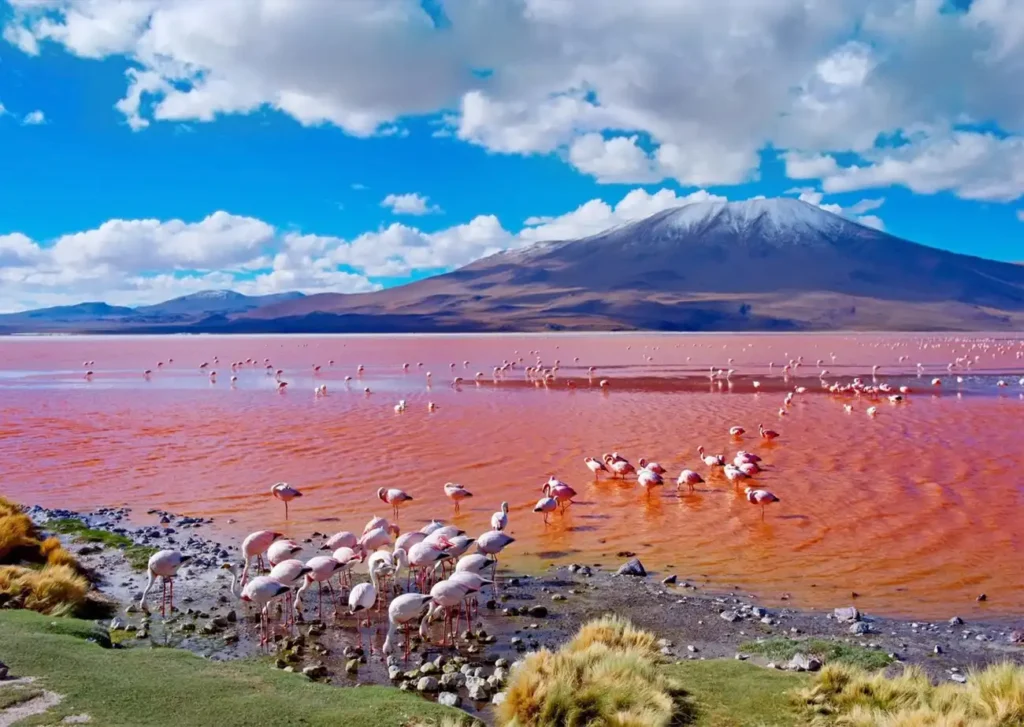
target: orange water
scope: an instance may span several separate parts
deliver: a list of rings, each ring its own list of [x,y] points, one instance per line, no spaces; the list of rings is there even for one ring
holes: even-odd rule
[[[562,561],[617,565],[620,551],[635,551],[650,570],[677,572],[681,578],[752,591],[772,603],[788,592],[792,604],[823,608],[847,603],[856,590],[859,605],[873,612],[930,617],[977,613],[1003,617],[1024,608],[1024,474],[1021,340],[983,337],[858,335],[552,335],[548,336],[32,338],[0,339],[0,491],[23,502],[74,508],[121,504],[215,517],[219,534],[233,538],[269,526],[303,538],[313,531],[360,530],[370,515],[390,513],[374,494],[378,486],[402,487],[416,498],[401,512],[402,527],[418,527],[432,517],[452,519],[452,506],[441,494],[445,481],[461,482],[475,494],[454,521],[474,535],[484,530],[503,499],[511,505],[509,561],[528,568]],[[765,519],[718,474],[693,495],[678,495],[673,484],[646,498],[634,483],[594,482],[581,458],[610,451],[657,460],[674,476],[685,466],[707,473],[694,452],[699,445],[731,456],[739,447],[760,453],[769,467],[756,481],[782,498]],[[833,379],[869,376],[873,363],[893,385],[908,383],[916,389],[906,405],[879,402],[880,416],[870,419],[861,400],[848,415],[841,400],[820,392],[818,358]],[[549,473],[578,489],[577,503],[546,526],[532,508]],[[504,360],[536,361],[533,350],[549,365],[561,360],[556,380],[547,388],[526,382],[521,365],[496,384],[490,371]],[[282,504],[269,498],[269,486],[282,479],[304,491],[285,522]],[[966,354],[978,358],[959,386],[945,364]],[[784,419],[777,415],[786,388],[809,386]],[[711,383],[706,372],[712,366],[735,369],[732,386]],[[780,366],[802,354],[799,382],[783,383]],[[289,389],[279,395],[262,359],[283,370]],[[778,442],[764,445],[755,434],[759,421],[782,432]],[[230,362],[250,357],[262,363],[239,370],[232,388]],[[752,432],[738,445],[726,433],[736,423]],[[198,366],[206,360],[219,374],[215,385]],[[329,396],[314,399],[313,387],[326,382]],[[92,381],[83,378],[85,360],[94,360]],[[409,410],[396,415],[393,405],[404,397]],[[456,374],[468,380],[458,389],[449,385]],[[346,386],[359,363],[367,370]],[[611,381],[605,392],[595,386],[601,377]]]

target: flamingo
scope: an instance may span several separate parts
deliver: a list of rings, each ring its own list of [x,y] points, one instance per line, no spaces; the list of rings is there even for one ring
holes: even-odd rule
[[[645,493],[649,496],[651,487],[663,485],[663,479],[660,474],[648,469],[641,469],[637,475],[637,484],[645,488]]]
[[[745,433],[745,429],[740,426],[732,426],[729,431],[730,436],[737,438],[741,437]]]
[[[609,472],[608,468],[605,463],[597,459],[587,456],[584,461],[589,470],[594,474],[595,480],[599,478],[599,472]]]
[[[666,472],[665,468],[656,462],[649,462],[644,458],[640,458],[638,462],[641,469],[645,469],[660,475],[664,475]]]
[[[300,584],[306,575],[313,570],[309,566],[296,559],[288,559],[274,565],[269,575],[269,577],[290,588],[294,587]],[[293,602],[292,609],[293,620],[298,610]]]
[[[680,474],[677,480],[677,487],[688,486],[690,492],[693,492],[696,484],[704,483],[706,481],[698,473],[688,469],[684,469]]]
[[[408,561],[410,569],[410,575],[413,568],[423,574],[425,587],[425,579],[428,573],[427,569],[448,558],[450,554],[444,549],[436,546],[427,542],[422,542],[412,546],[408,552]]]
[[[399,513],[399,506],[405,502],[413,500],[413,497],[409,495],[401,489],[393,488],[379,488],[377,491],[378,498],[384,502],[391,505],[393,509],[393,513],[397,521]]]
[[[284,482],[278,482],[271,487],[271,493],[273,497],[284,502],[286,520],[288,517],[288,504],[292,499],[303,496],[300,491]]]
[[[455,583],[461,585],[465,592],[464,598],[466,607],[466,611],[467,629],[471,629],[472,602],[476,602],[477,598],[476,594],[486,585],[493,585],[492,581],[483,577],[478,574],[467,571],[453,573],[447,580],[450,583]]]
[[[496,580],[497,555],[506,547],[516,540],[502,532],[493,530],[484,533],[477,538],[477,551],[483,554],[494,557],[494,563],[492,567],[492,580]]]
[[[491,518],[491,529],[498,531],[502,531],[508,526],[508,518],[509,506],[507,502],[502,502],[500,511],[494,513]]]
[[[446,646],[450,626],[452,630],[452,643],[455,644],[455,628],[453,624],[452,611],[460,606],[466,593],[462,584],[445,580],[434,584],[430,591],[431,599],[434,605],[427,614],[428,621],[433,619],[434,615],[439,611],[444,611],[444,626],[442,646]]]
[[[408,662],[410,647],[410,628],[412,623],[421,621],[426,614],[426,609],[432,598],[429,594],[408,593],[397,596],[390,605],[388,610],[389,626],[382,649],[384,655],[390,655],[392,651],[392,639],[396,636],[399,627],[404,628],[405,642],[405,661]]]
[[[241,593],[240,599],[248,603],[254,603],[261,607],[260,633],[261,637],[260,643],[261,647],[269,643],[270,622],[271,618],[269,608],[271,601],[275,598],[286,593],[290,590],[288,587],[268,576],[258,576],[244,586]]]
[[[623,457],[612,454],[605,454],[604,459],[605,463],[612,472],[614,476],[623,477],[628,474],[635,472],[634,466]]]
[[[262,555],[276,539],[283,537],[282,533],[266,530],[252,532],[242,541],[242,551],[244,565],[240,584],[245,585],[248,579],[249,569],[253,558],[257,558],[257,570],[261,571],[264,567]]]
[[[433,532],[441,528],[445,527],[443,522],[435,519],[423,527],[420,531],[426,535],[428,535]]]
[[[761,506],[762,518],[763,522],[765,515],[765,507],[770,504],[776,502],[780,502],[779,498],[769,491],[761,489],[755,489],[747,487],[744,491],[747,499],[749,503]]]
[[[363,612],[367,612],[367,625],[372,626],[372,609],[376,602],[378,589],[377,571],[371,569],[369,573],[370,581],[357,584],[351,590],[349,596],[349,602],[350,614],[355,615]],[[357,628],[360,646],[362,643],[361,625],[357,617]]]
[[[322,599],[324,583],[330,592],[332,601],[337,605],[331,581],[335,573],[344,567],[342,563],[330,556],[316,556],[308,561],[306,565],[311,569],[305,576],[304,584],[298,589],[293,605],[296,611],[300,611],[301,596],[314,582],[318,584],[318,604],[320,620],[323,621]]]
[[[720,454],[718,455],[705,455],[705,450],[702,445],[698,447],[698,454],[706,466],[712,467],[719,466],[724,466],[725,462],[724,456]]]
[[[741,480],[748,477],[746,473],[745,473],[736,466],[732,464],[726,464],[723,471],[727,479],[735,485]]]
[[[572,503],[572,498],[577,495],[576,491],[567,484],[551,476],[542,489],[543,494],[556,500],[563,511]]]
[[[538,500],[533,511],[543,513],[544,520],[544,524],[548,525],[548,514],[558,508],[558,502],[553,497],[545,496]]]
[[[461,500],[472,497],[472,493],[467,490],[460,484],[449,482],[444,485],[444,494],[455,503],[455,514],[460,513],[460,504]]]
[[[494,565],[496,561],[495,559],[480,553],[473,553],[465,556],[459,559],[455,567],[455,572],[472,572],[479,575]]]
[[[395,548],[397,549],[401,548],[407,551],[414,545],[424,540],[428,536],[421,531],[410,531],[399,536],[395,542]]]
[[[342,547],[354,548],[358,544],[358,539],[355,534],[349,531],[341,531],[331,536],[324,544],[321,549],[326,550],[333,550]]]
[[[147,564],[148,580],[139,602],[139,608],[144,610],[146,598],[154,583],[155,578],[159,576],[162,580],[161,616],[165,616],[167,608],[173,612],[173,581],[180,567],[192,559],[191,555],[186,557],[176,550],[160,550],[151,556]]]
[[[363,562],[366,558],[366,551],[359,547],[354,548],[343,546],[334,550],[331,557],[342,565],[339,574],[341,585],[350,584],[351,580],[351,569],[355,562]]]
[[[780,436],[778,432],[772,430],[768,430],[763,427],[763,424],[759,424],[759,432],[761,437],[766,440],[770,441],[776,439]]]
[[[290,539],[275,540],[267,549],[267,557],[271,566],[275,566],[284,561],[293,558],[302,551],[302,546]]]

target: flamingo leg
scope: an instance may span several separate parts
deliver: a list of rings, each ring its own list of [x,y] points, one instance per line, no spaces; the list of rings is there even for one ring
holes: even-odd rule
[[[408,623],[404,626],[405,646],[405,662],[408,663],[410,654],[410,642],[411,638],[410,634],[411,628]]]
[[[174,607],[173,603],[174,595],[174,580],[172,577],[169,581],[169,598],[168,609],[173,615]]]
[[[167,583],[166,579],[162,579],[162,584],[161,607],[161,616],[165,618],[166,612],[165,614],[166,595]]]
[[[289,511],[288,502],[287,499],[284,503],[285,507],[285,514],[286,520],[287,520],[289,516]]]

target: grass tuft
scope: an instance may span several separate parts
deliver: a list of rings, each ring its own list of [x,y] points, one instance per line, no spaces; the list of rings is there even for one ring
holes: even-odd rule
[[[12,604],[16,607],[27,609],[50,615],[67,615],[76,611],[85,601],[89,588],[89,582],[72,568],[64,565],[54,566],[48,565],[40,570],[11,565],[0,566],[0,595],[7,605]]]
[[[7,685],[0,683],[0,711],[19,705],[43,695],[43,691],[30,685],[22,684],[15,684]]]
[[[557,652],[543,650],[529,654],[511,675],[504,701],[497,709],[499,723],[508,727],[533,727],[543,725],[626,727],[658,727],[680,722],[692,713],[692,706],[684,699],[685,694],[676,682],[664,673],[654,659],[654,635],[636,629],[626,620],[616,617],[606,617],[582,627],[576,637]]]
[[[894,661],[887,653],[881,651],[839,641],[817,638],[805,639],[774,638],[757,641],[752,641],[741,644],[739,648],[742,652],[761,655],[777,662],[789,661],[797,652],[816,657],[824,663],[839,663],[871,670],[883,669]]]
[[[0,519],[0,562],[4,562],[18,552],[24,549],[31,549],[37,545],[35,526],[30,518],[26,514],[16,513],[3,515]]]
[[[827,665],[820,673],[811,687],[799,694],[814,725],[841,725],[845,727],[1010,727],[1024,724],[1024,667],[1016,664],[1003,663],[968,673],[966,684],[945,683],[936,687],[919,667],[910,666],[894,677],[845,665]]]
[[[0,518],[19,514],[23,511],[20,506],[12,501],[0,495]]]

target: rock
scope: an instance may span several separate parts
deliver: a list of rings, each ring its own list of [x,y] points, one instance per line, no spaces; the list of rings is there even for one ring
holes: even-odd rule
[[[749,659],[749,656],[745,654],[741,653],[737,653],[733,656],[735,660],[745,661],[745,660]]]
[[[283,669],[288,665],[282,658],[277,658],[274,663],[275,668],[279,669]]]
[[[937,655],[941,655],[944,651],[940,645],[935,645],[933,649],[933,653]]]
[[[127,624],[124,620],[119,617],[116,617],[111,620],[109,627],[110,630],[124,630]]]
[[[671,647],[674,645],[672,641],[666,638],[661,638],[656,642],[659,648]]]
[[[849,629],[849,633],[856,635],[863,635],[871,632],[871,628],[870,625],[863,621],[859,621],[852,624]]]
[[[955,682],[962,684],[967,682],[967,676],[959,672],[955,672],[950,675],[950,679]]]
[[[545,606],[541,605],[530,606],[527,612],[528,615],[535,618],[545,618],[548,614],[548,610]]]
[[[496,706],[500,705],[504,702],[506,698],[506,694],[503,692],[498,692],[492,697],[491,703]]]
[[[467,678],[467,694],[470,700],[479,702],[488,701],[491,695],[491,689],[484,678],[475,677]]]
[[[753,607],[751,610],[751,614],[756,618],[762,619],[768,616],[766,609],[759,607]]]
[[[427,662],[419,667],[420,674],[426,676],[434,674],[439,671],[437,665],[431,662]]]
[[[987,601],[987,595],[985,593],[979,594],[976,599],[976,601],[981,602]]]
[[[345,666],[346,672],[350,674],[354,674],[358,672],[360,665],[360,660],[357,658],[352,658],[347,661]]]
[[[395,665],[388,666],[389,681],[398,681],[402,675],[402,671],[399,667]]]
[[[851,607],[840,608],[836,608],[833,613],[836,620],[847,623],[861,620],[861,615],[856,607],[850,606]]]
[[[461,697],[457,694],[453,692],[441,692],[438,696],[437,700],[439,704],[450,707],[457,708],[461,706]]]
[[[0,663],[0,681],[7,679],[9,674],[9,667],[1,661]]]
[[[627,575],[637,577],[645,577],[647,573],[639,559],[635,558],[631,558],[617,570],[617,575]]]
[[[822,665],[819,660],[801,653],[798,653],[793,656],[788,665],[789,669],[802,672],[804,671],[813,672],[819,671]]]
[[[505,682],[508,677],[508,669],[503,667],[497,667],[493,673],[492,677],[496,682],[500,684]]]
[[[495,668],[508,668],[509,664],[508,660],[504,658],[498,658],[495,662]]]
[[[668,647],[663,647],[659,650],[662,655],[669,656],[673,655],[672,654],[672,650]]]
[[[1008,641],[1013,644],[1024,644],[1024,631],[1015,630],[1010,633],[1008,637]]]
[[[720,613],[720,617],[724,620],[731,622],[735,622],[740,620],[740,615],[735,611],[729,610],[725,610]]]
[[[699,653],[699,649],[694,645],[688,645],[687,647],[687,651],[691,653]]]
[[[439,683],[442,688],[449,690],[456,690],[465,686],[466,680],[466,676],[459,672],[455,672],[442,675],[439,680]]]
[[[559,602],[567,600],[565,595],[560,594],[555,594],[550,598],[554,602]]]
[[[222,639],[225,644],[231,644],[239,642],[239,635],[235,632],[228,632],[223,635]]]
[[[674,585],[677,581],[677,576],[674,574],[670,575],[662,580],[662,585]]]
[[[326,676],[328,672],[326,667],[322,664],[317,664],[308,666],[302,669],[302,673],[310,679],[318,679]]]
[[[434,677],[424,676],[419,679],[416,685],[416,690],[420,692],[429,693],[433,693],[438,691],[439,687],[438,681]]]
[[[963,625],[963,621],[959,616],[954,616],[949,620],[949,624],[953,626]]]

